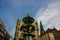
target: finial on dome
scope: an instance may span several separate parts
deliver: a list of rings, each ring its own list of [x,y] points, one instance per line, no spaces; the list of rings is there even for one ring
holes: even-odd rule
[[[28,10],[27,15],[28,16],[30,16],[30,12]]]
[[[20,17],[18,17],[18,20],[20,20]]]

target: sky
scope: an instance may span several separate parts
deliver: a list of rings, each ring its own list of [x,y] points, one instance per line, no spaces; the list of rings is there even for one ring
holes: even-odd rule
[[[16,26],[17,20],[18,18],[22,19],[26,16],[28,11],[30,11],[30,15],[38,22],[38,27],[40,24],[40,22],[41,20],[44,26],[44,30],[47,30],[47,28],[51,28],[51,29],[55,27],[57,30],[60,30],[60,17],[59,19],[60,15],[60,0],[0,0],[0,17],[4,23],[6,27],[6,28],[11,36],[14,36]]]

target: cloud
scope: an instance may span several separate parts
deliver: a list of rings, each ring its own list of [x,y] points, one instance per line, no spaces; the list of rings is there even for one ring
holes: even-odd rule
[[[39,25],[40,19],[42,21],[44,26],[45,30],[48,28],[53,28],[54,27],[59,30],[60,28],[60,17],[59,19],[60,15],[60,1],[59,0],[55,0],[57,1],[51,2],[45,5],[47,6],[44,7],[39,9],[36,14],[35,17],[35,18],[37,21]]]

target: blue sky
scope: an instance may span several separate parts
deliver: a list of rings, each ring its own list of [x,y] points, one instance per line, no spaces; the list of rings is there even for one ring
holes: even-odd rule
[[[0,17],[3,21],[7,29],[11,36],[13,36],[15,31],[16,23],[19,16],[21,20],[25,15],[26,17],[27,12],[30,11],[31,16],[35,18],[36,21],[37,19],[38,25],[40,20],[44,23],[43,24],[45,29],[49,28],[53,28],[53,26],[56,26],[57,29],[60,29],[59,25],[60,27],[60,20],[59,22],[60,18],[59,20],[60,15],[59,17],[60,13],[60,10],[59,12],[60,8],[60,1],[58,0],[0,0]],[[56,21],[56,19],[57,19],[57,20]],[[51,22],[52,22],[52,23],[51,24]]]

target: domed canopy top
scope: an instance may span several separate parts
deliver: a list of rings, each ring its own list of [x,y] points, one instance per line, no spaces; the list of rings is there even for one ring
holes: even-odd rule
[[[26,24],[31,24],[35,21],[34,20],[31,16],[30,18],[30,13],[28,12],[26,17],[23,18],[23,22]]]

